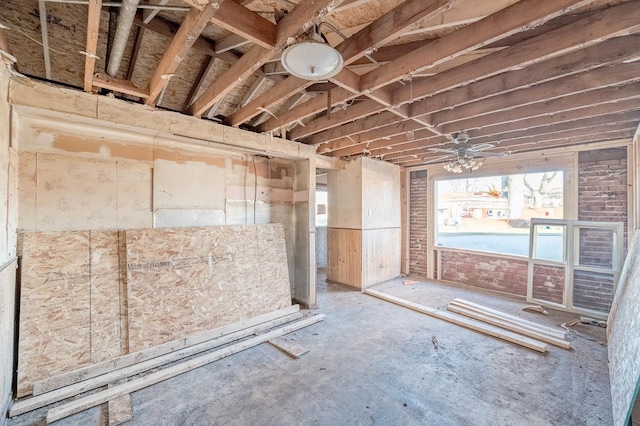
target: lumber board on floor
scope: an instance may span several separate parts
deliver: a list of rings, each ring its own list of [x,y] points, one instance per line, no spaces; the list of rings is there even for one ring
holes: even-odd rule
[[[296,342],[292,340],[285,337],[279,337],[269,341],[268,343],[289,356],[294,359],[297,359],[311,351],[307,348],[303,347]]]
[[[566,332],[557,331],[547,328],[547,327],[530,322],[524,322],[518,321],[480,309],[471,306],[458,303],[459,302],[452,301],[449,305],[454,306],[474,312],[493,318],[510,323],[541,334],[560,339],[566,339]]]
[[[13,404],[9,413],[11,417],[19,415],[74,396],[82,393],[150,370],[197,354],[269,329],[301,318],[304,314],[297,312],[274,320],[194,345],[157,357],[117,369],[113,371],[36,396],[20,400]]]
[[[263,343],[275,338],[314,324],[324,320],[325,314],[318,314],[269,332],[199,357],[194,358],[168,368],[131,381],[121,385],[76,400],[49,410],[46,417],[47,423],[51,423],[118,397],[152,385],[200,367]]]
[[[562,334],[562,338],[566,338],[566,333],[563,332],[557,329],[540,324],[512,315],[478,304],[458,298],[453,300],[455,303],[481,310],[485,312],[500,316],[500,317],[538,328],[542,330],[545,330],[553,334],[557,334],[558,333]]]
[[[376,290],[366,289],[364,293],[393,303],[436,318],[467,328],[482,333],[532,349],[543,353],[547,351],[547,346],[545,343],[493,326],[484,323],[431,308],[387,294],[381,292]]]
[[[245,329],[299,312],[299,305],[294,305],[289,307],[220,327],[170,342],[151,348],[117,357],[110,360],[94,364],[46,379],[33,383],[33,395],[35,396],[104,374],[150,359],[178,350],[230,334]]]
[[[518,325],[463,308],[456,305],[450,305],[446,308],[452,312],[496,326],[516,333],[566,349],[570,349],[572,345],[568,341],[539,333]]]

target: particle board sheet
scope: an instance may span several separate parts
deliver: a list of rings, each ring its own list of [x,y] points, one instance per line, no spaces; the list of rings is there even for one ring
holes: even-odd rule
[[[607,330],[608,340],[609,369],[610,375],[613,416],[615,426],[627,426],[635,401],[636,405],[640,387],[640,263],[637,259],[640,254],[640,231],[635,231],[628,252],[627,258],[622,272],[609,317]]]
[[[291,305],[284,233],[281,224],[210,227],[147,229],[126,231],[129,351],[133,352],[193,334],[280,309]]]
[[[90,299],[90,232],[51,232],[49,233],[24,233],[22,238],[21,290],[18,355],[18,397],[30,393],[30,384],[35,381],[89,364],[91,360]]]

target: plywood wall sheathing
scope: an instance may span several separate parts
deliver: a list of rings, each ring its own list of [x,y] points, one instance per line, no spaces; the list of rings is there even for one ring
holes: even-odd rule
[[[21,295],[18,358],[18,397],[31,393],[29,384],[36,380],[87,365],[91,362],[90,297],[90,244],[88,231],[78,232],[27,233],[22,236]]]
[[[196,228],[174,228],[127,231],[127,277],[128,295],[129,349],[133,352],[195,333],[289,306],[291,301],[284,235],[281,224]]]

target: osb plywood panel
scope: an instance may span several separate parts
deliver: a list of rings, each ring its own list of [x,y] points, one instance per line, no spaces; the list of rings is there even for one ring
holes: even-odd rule
[[[0,410],[4,407],[4,403],[8,401],[11,394],[13,365],[14,332],[13,323],[15,308],[14,310],[15,292],[15,278],[16,274],[15,263],[13,263],[0,272],[0,406]]]
[[[34,381],[89,364],[91,360],[90,301],[90,253],[89,232],[56,232],[54,233],[27,233],[23,235],[23,244],[21,276],[21,291],[18,358],[18,396],[24,396],[30,392],[30,385]]]
[[[206,159],[203,155],[186,158],[180,157],[176,153],[176,158],[170,160],[158,159],[154,162],[153,185],[153,208],[170,208],[207,209],[220,210],[224,209],[225,191],[225,163],[223,158],[216,158]]]
[[[148,164],[133,162],[118,161],[117,166],[117,227],[121,229],[140,228],[151,227],[153,223],[153,218],[151,202],[151,168]]]
[[[122,354],[121,326],[120,322],[121,312],[120,287],[119,253],[119,231],[92,231],[90,240],[91,248],[90,306],[91,318],[91,362],[95,363],[113,358]]]
[[[109,160],[100,160],[54,155],[39,155],[37,169],[37,201],[38,229],[72,230],[93,229],[108,229],[117,227],[117,201],[116,162]]]
[[[640,334],[640,263],[638,259],[640,255],[640,231],[635,231],[629,247],[628,254],[613,302],[607,328],[608,340],[609,367],[614,425],[619,426],[626,425],[634,403],[640,389]]]
[[[129,349],[133,352],[185,336],[283,308],[291,305],[283,228],[277,224],[196,228],[173,228],[126,231],[129,341]]]
[[[37,173],[37,154],[28,152],[23,152],[19,154],[18,185],[18,208],[20,213],[18,223],[18,229],[25,231],[33,231],[37,229],[37,185],[36,181]]]

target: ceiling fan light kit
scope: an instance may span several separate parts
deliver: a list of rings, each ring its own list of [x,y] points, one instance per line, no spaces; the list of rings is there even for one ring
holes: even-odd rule
[[[445,171],[456,173],[461,173],[466,170],[475,171],[483,164],[483,160],[479,160],[475,157],[503,157],[507,154],[501,153],[482,152],[488,149],[494,148],[495,144],[483,143],[473,145],[468,143],[469,139],[469,135],[465,132],[462,132],[453,134],[453,147],[449,149],[433,148],[429,150],[433,152],[445,153],[447,157],[453,157],[443,164]]]

